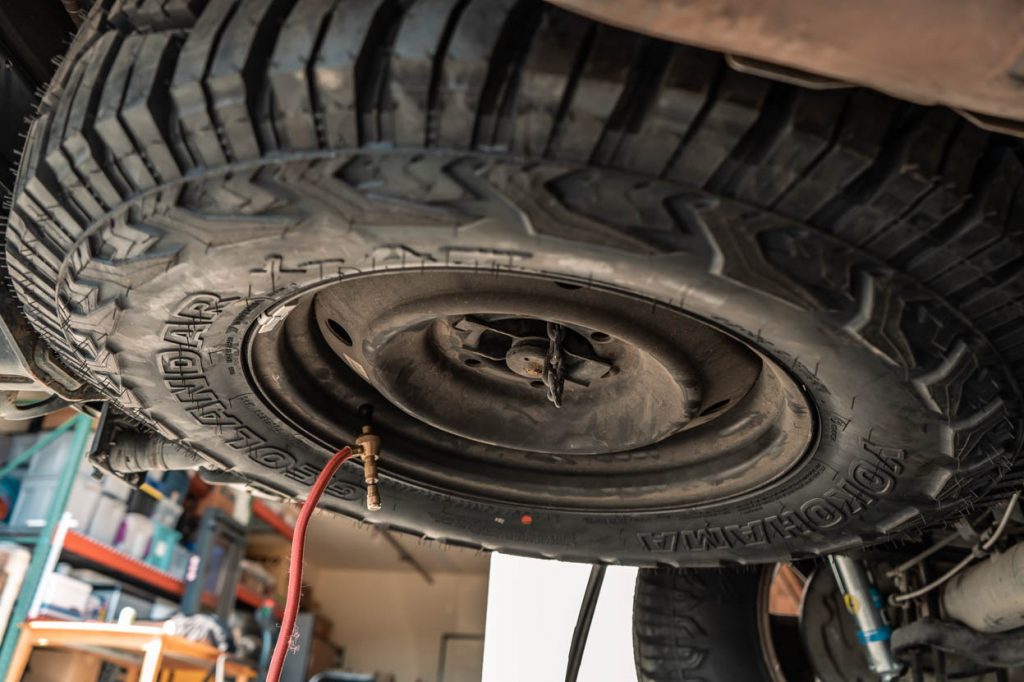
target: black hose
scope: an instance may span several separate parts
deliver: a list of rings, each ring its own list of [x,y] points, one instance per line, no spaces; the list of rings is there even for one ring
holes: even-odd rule
[[[566,682],[576,682],[579,672],[582,660],[605,574],[606,566],[595,564],[592,568],[582,601],[578,618],[569,651],[569,656],[566,674]]]
[[[1002,633],[980,633],[958,623],[930,620],[922,620],[898,628],[893,632],[891,642],[894,654],[917,647],[927,646],[947,653],[951,653],[981,665],[1004,668],[1015,667],[1024,665],[1024,628]]]

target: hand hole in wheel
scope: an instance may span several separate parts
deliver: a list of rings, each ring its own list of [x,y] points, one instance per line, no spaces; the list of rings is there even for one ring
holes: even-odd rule
[[[544,382],[539,380],[535,380],[530,382],[530,386],[534,387],[535,388],[544,388],[545,386]]]
[[[555,282],[555,285],[561,288],[568,290],[577,290],[581,288],[581,286],[564,282]]]
[[[478,366],[482,364],[480,360],[473,358],[469,358],[464,361],[465,365],[473,367]]]
[[[594,332],[590,334],[591,341],[592,339],[594,342],[603,343],[609,341],[611,337],[607,334],[602,332]]]
[[[729,399],[725,399],[717,402],[711,405],[705,409],[700,413],[700,416],[705,416],[713,414],[719,411],[725,407],[730,401]]]
[[[353,344],[352,338],[342,325],[333,319],[328,319],[328,326],[338,339],[342,341],[346,345],[351,347]]]

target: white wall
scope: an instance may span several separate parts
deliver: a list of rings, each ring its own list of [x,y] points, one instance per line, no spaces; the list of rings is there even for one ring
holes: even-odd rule
[[[392,571],[318,568],[306,578],[312,586],[313,595],[322,612],[335,623],[330,640],[346,649],[346,668],[351,670],[394,673],[396,682],[434,682],[437,674],[441,636],[445,633],[483,634],[484,630],[488,584],[488,575],[442,573],[433,575],[434,584],[429,586],[419,574],[408,570]]]
[[[491,559],[482,682],[564,682],[569,648],[590,570],[589,565],[530,559],[494,554]],[[578,682],[625,682],[636,679],[632,642],[632,605],[637,568],[609,567],[606,574],[579,673]]]

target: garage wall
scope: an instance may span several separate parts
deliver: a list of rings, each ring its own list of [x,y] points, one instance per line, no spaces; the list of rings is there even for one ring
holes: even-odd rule
[[[311,572],[307,579],[322,613],[335,623],[330,640],[346,649],[346,668],[357,671],[392,672],[396,682],[435,682],[441,637],[445,633],[482,634],[484,630],[488,579],[487,575],[446,573],[433,574],[434,584],[430,585],[417,573],[406,570],[359,570],[321,567]],[[480,680],[479,664],[475,670],[451,670],[445,681]],[[455,656],[455,661],[464,661],[466,656]]]
[[[482,682],[564,682],[569,652],[582,600],[591,570],[590,565],[495,554],[491,558],[488,606]],[[632,634],[632,612],[637,569],[623,566],[609,566],[605,576],[584,652],[578,678],[579,682],[623,682],[636,679]]]

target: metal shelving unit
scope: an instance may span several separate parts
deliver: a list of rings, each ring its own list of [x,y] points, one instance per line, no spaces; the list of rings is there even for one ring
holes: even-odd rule
[[[170,596],[179,597],[183,595],[185,587],[182,580],[131,557],[99,541],[72,530],[67,533],[63,547],[63,553],[77,557],[108,571],[117,576],[130,579]],[[264,601],[257,593],[240,585],[236,591],[236,597],[239,602],[257,609]]]
[[[60,523],[79,465],[88,445],[92,426],[92,418],[80,413],[53,431],[19,456],[0,469],[0,477],[5,475],[56,440],[60,435],[69,430],[73,431],[71,454],[67,464],[61,473],[54,494],[53,501],[43,525],[36,529],[10,529],[9,533],[0,531],[0,538],[7,538],[30,546],[32,557],[7,625],[0,651],[0,673],[5,674],[11,662],[18,635],[18,625],[25,621],[36,597],[41,580],[56,564],[62,549],[66,525]]]
[[[0,479],[47,447],[68,430],[74,431],[70,456],[59,478],[50,509],[43,525],[36,527],[0,527],[0,540],[7,540],[28,546],[33,554],[0,645],[0,679],[4,676],[10,665],[19,632],[19,625],[31,616],[38,589],[45,575],[54,568],[61,558],[82,562],[98,568],[114,577],[145,586],[166,596],[179,598],[184,594],[185,586],[182,580],[125,554],[110,546],[73,529],[61,520],[81,462],[87,451],[93,422],[89,416],[79,414],[66,422],[0,469]],[[291,526],[269,508],[257,502],[254,506],[253,513],[278,532],[291,539]],[[259,608],[266,600],[250,589],[239,586],[236,593],[237,601],[252,608]],[[274,615],[280,619],[283,610],[277,604]]]

